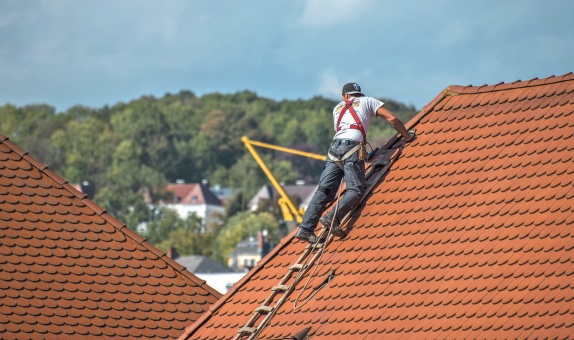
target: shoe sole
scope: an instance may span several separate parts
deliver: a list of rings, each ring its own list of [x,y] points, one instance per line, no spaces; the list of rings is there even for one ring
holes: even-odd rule
[[[309,237],[303,237],[296,235],[295,234],[295,238],[299,239],[299,240],[307,242],[311,244],[313,244],[317,243],[317,237],[315,236],[314,235],[315,240],[313,242],[312,238],[313,236]]]

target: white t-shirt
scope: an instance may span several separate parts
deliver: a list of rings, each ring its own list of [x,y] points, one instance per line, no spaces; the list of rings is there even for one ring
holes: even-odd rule
[[[349,110],[346,110],[341,121],[340,126],[341,130],[337,131],[337,124],[341,111],[345,106],[345,102],[343,101],[333,109],[334,129],[336,132],[334,139],[349,139],[358,141],[362,141],[363,137],[361,131],[357,129],[350,128],[351,125],[356,124],[355,120]],[[352,105],[366,133],[367,133],[369,124],[372,118],[376,116],[376,112],[378,108],[384,105],[384,103],[372,97],[363,96],[363,97],[355,97]]]

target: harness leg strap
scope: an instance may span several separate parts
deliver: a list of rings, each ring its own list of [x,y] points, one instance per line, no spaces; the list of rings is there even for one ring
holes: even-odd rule
[[[328,156],[339,168],[343,169],[344,161],[350,157],[352,155],[358,150],[361,148],[361,144],[358,144],[355,146],[346,153],[345,153],[341,159],[338,158],[330,153],[328,153]]]

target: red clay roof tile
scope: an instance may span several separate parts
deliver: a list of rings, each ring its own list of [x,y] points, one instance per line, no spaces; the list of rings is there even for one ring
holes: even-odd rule
[[[327,270],[335,270],[336,276],[297,311],[292,305],[312,271],[307,273],[257,337],[282,338],[292,336],[304,328],[311,327],[309,334],[313,339],[342,338],[485,338],[570,337],[574,328],[573,288],[574,256],[573,207],[574,144],[570,143],[574,134],[574,74],[562,76],[477,87],[450,86],[425,107],[407,126],[416,127],[419,139],[403,148],[399,158],[355,213],[349,224],[353,226],[347,239],[333,241],[326,249],[314,277],[301,296],[306,297],[321,283]],[[290,235],[219,301],[181,335],[180,339],[233,339],[306,247]],[[401,141],[393,137],[382,149],[401,147]]]
[[[0,331],[4,339],[38,337],[78,338],[78,336],[115,338],[132,337],[154,338],[177,337],[186,325],[194,321],[219,298],[220,294],[150,245],[120,222],[113,218],[41,163],[13,144],[4,136],[0,135],[0,261],[2,268],[0,275]],[[169,319],[178,321],[168,326]]]

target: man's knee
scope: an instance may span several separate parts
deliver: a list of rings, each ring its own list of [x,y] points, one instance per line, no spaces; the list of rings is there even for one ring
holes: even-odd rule
[[[365,192],[365,188],[362,186],[356,186],[358,187],[348,188],[347,189],[347,193],[345,194],[349,195],[349,198],[353,200],[357,200],[361,199]]]
[[[319,186],[317,190],[319,192],[320,192],[324,194],[327,201],[331,201],[334,199],[335,193],[333,189],[327,187],[321,186]]]

